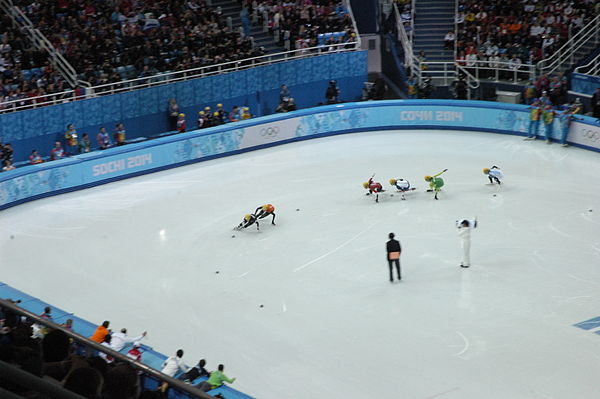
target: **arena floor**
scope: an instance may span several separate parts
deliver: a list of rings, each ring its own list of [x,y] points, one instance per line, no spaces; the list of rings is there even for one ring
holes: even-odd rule
[[[183,347],[188,365],[206,357],[209,370],[224,362],[226,375],[238,378],[232,386],[261,399],[365,398],[470,399],[597,398],[600,360],[600,322],[587,331],[573,325],[600,316],[600,154],[503,135],[448,131],[390,131],[347,135],[302,142],[224,158],[24,204],[0,213],[0,269],[3,282],[93,321],[111,320],[113,329],[127,327],[132,334],[148,329],[148,344],[168,354]],[[387,188],[390,177],[406,178],[418,189],[406,195],[406,202],[387,191],[376,204],[360,185],[373,174]],[[472,268],[461,269],[455,219],[476,216],[480,226],[472,234]],[[261,222],[261,230],[231,231],[245,215],[266,202],[276,205],[276,226]],[[384,245],[391,230],[402,242],[402,282],[389,283]],[[423,177],[445,169],[446,184],[438,202],[425,189]],[[505,171],[505,184],[501,187],[489,185],[481,169],[496,164]]]

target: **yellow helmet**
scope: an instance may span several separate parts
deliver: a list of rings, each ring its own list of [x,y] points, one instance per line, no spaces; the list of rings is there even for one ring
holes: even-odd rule
[[[488,168],[483,168],[483,172],[484,174],[488,174],[490,171],[490,169]]]
[[[424,180],[427,181],[431,181],[432,179],[432,177],[428,175],[424,177]]]
[[[218,105],[217,103],[217,107],[219,107],[219,108],[223,106],[220,102]]]
[[[248,107],[244,107],[243,110],[244,111],[249,111],[249,108]]]
[[[268,204],[266,204],[262,206],[262,210],[265,211],[267,211],[268,207]]]
[[[389,180],[389,182],[391,185],[395,185],[397,181],[397,179],[393,179],[393,178]]]
[[[213,116],[219,116],[219,112],[215,111],[213,114]]]
[[[204,111],[200,111],[199,114],[200,115],[205,115]]]
[[[180,117],[185,117],[185,114],[184,113],[180,113],[179,116]]]
[[[210,109],[210,106],[206,106],[204,110],[206,111],[210,111],[211,107]]]
[[[249,221],[251,219],[251,215],[250,214],[246,214],[244,217],[245,222],[246,221]]]
[[[365,189],[369,187],[369,182],[365,182],[362,184]]]

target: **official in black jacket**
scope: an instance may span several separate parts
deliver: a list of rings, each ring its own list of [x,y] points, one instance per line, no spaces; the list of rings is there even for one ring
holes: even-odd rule
[[[393,282],[393,264],[395,263],[396,268],[397,272],[397,276],[398,280],[401,280],[401,276],[400,263],[399,261],[401,252],[401,246],[399,241],[394,239],[395,235],[394,233],[389,233],[389,240],[386,246],[387,254],[387,258],[389,266],[390,278],[390,282]]]

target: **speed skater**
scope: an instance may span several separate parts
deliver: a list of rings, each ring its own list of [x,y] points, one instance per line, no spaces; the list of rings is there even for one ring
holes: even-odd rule
[[[275,225],[274,221],[276,216],[274,212],[275,208],[272,204],[265,204],[265,205],[258,207],[255,211],[255,215],[258,219],[262,219],[271,215],[273,216],[272,223],[274,225]]]
[[[443,171],[433,176],[426,175],[424,178],[425,181],[429,182],[429,188],[426,192],[435,192],[434,200],[438,200],[438,194],[441,189],[444,185],[444,181],[441,177],[437,177],[439,176],[448,170],[449,169],[444,169]]]
[[[389,183],[397,189],[401,194],[401,199],[405,201],[404,193],[410,191],[414,190],[416,189],[411,187],[409,181],[401,178],[399,179],[395,179],[393,178],[389,180]]]
[[[375,194],[375,202],[378,202],[378,194],[385,191],[384,189],[383,191],[383,186],[378,182],[374,182],[373,180],[374,174],[368,181],[363,183],[364,188],[369,190],[369,192],[365,194],[368,195]]]
[[[484,168],[483,171],[484,174],[487,175],[490,182],[493,185],[495,181],[498,185],[501,185],[501,179],[504,177],[502,172],[497,166],[493,166],[490,168]]]
[[[259,225],[257,216],[253,214],[246,214],[243,219],[241,223],[238,226],[233,229],[238,230],[240,230],[248,227],[256,223],[257,229],[258,231],[259,229]]]

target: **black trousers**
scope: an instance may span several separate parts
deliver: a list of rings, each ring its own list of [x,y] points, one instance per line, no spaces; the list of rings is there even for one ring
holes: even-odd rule
[[[388,260],[390,276],[390,281],[393,281],[393,264],[395,263],[398,279],[399,280],[401,280],[401,275],[399,258],[394,260]]]

